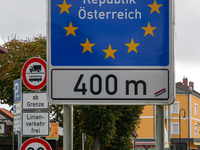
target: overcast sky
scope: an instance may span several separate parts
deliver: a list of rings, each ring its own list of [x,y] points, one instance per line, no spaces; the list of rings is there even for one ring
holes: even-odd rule
[[[200,0],[175,0],[176,24],[175,31],[176,35],[175,50],[175,76],[176,82],[182,81],[183,77],[187,77],[189,81],[194,81],[194,89],[200,92],[200,35],[199,37],[200,31]],[[0,0],[0,45],[4,43],[3,38],[7,41],[8,37],[16,34],[20,39],[26,39],[26,37],[31,38],[39,34],[46,35],[46,16],[47,12],[46,5],[46,0]],[[153,0],[148,0],[152,1],[153,4]]]

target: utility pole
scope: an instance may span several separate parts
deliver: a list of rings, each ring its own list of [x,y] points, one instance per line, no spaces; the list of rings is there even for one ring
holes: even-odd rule
[[[64,108],[63,121],[63,127],[64,131],[63,140],[63,150],[73,150],[73,105],[64,105],[63,108]]]
[[[162,105],[156,105],[156,140],[155,138],[156,146],[156,150],[164,150],[164,106]]]

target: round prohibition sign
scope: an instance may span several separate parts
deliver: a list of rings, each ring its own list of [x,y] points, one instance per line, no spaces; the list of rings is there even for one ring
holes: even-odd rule
[[[44,140],[40,138],[31,138],[27,140],[22,144],[22,145],[20,149],[21,150],[52,150],[52,149],[49,143]]]
[[[22,69],[22,78],[24,83],[26,87],[32,90],[39,90],[43,88],[46,85],[47,81],[46,77],[47,71],[47,66],[46,62],[42,59],[37,57],[34,57],[27,60]]]

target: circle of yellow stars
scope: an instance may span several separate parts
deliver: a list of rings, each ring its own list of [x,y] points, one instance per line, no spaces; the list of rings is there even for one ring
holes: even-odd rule
[[[135,51],[133,52],[138,53],[137,48],[140,44],[141,43],[135,43],[133,38],[132,38],[130,43],[125,43],[125,44],[128,48],[128,52],[126,53],[130,53],[131,51]],[[88,39],[89,38],[87,38],[85,43],[80,43],[80,44],[83,48],[83,49],[82,53],[86,53],[84,52],[89,51],[90,53],[94,53],[92,51],[92,46],[96,45],[94,44],[96,43],[90,43]],[[112,49],[111,44],[109,44],[108,49],[102,49],[106,54],[105,59],[109,58],[110,57],[114,59],[115,59],[114,53],[118,51],[118,49]],[[144,36],[144,37],[148,35],[149,34],[154,37],[154,33],[152,32],[158,27],[152,27],[150,22],[148,22],[147,27],[140,27],[145,31]],[[157,12],[159,14],[160,14],[160,10],[158,9],[164,4],[157,4],[156,0],[154,0],[153,4],[147,4],[151,9],[150,14]],[[60,13],[61,15],[64,11],[65,12],[69,14],[70,14],[69,9],[72,5],[73,4],[68,4],[67,5],[66,0],[64,0],[63,3],[64,4],[57,4],[57,6],[61,8]],[[73,23],[71,21],[68,27],[62,27],[66,30],[67,30],[66,36],[69,36],[71,34],[76,37],[75,30],[76,30],[80,27],[75,27],[71,24]]]

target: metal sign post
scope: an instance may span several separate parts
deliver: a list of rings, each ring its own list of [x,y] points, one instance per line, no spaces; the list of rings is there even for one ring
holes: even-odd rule
[[[155,137],[156,148],[155,146],[156,150],[164,150],[164,119],[165,121],[164,112],[164,106],[160,105],[157,105],[156,108],[156,139]]]
[[[14,96],[13,112],[14,116],[14,125],[13,129],[15,133],[17,130],[18,136],[18,148],[19,150],[22,144],[22,140],[21,125],[21,109],[22,93],[22,84],[21,79],[16,79],[18,80],[14,80],[13,84],[14,94],[13,92]]]
[[[84,143],[86,143],[86,134],[84,133],[82,133],[82,150],[84,150]]]
[[[64,105],[63,107],[64,111],[63,118],[63,131],[64,129],[63,141],[66,141],[64,142],[63,143],[63,150],[73,150],[73,105]]]

